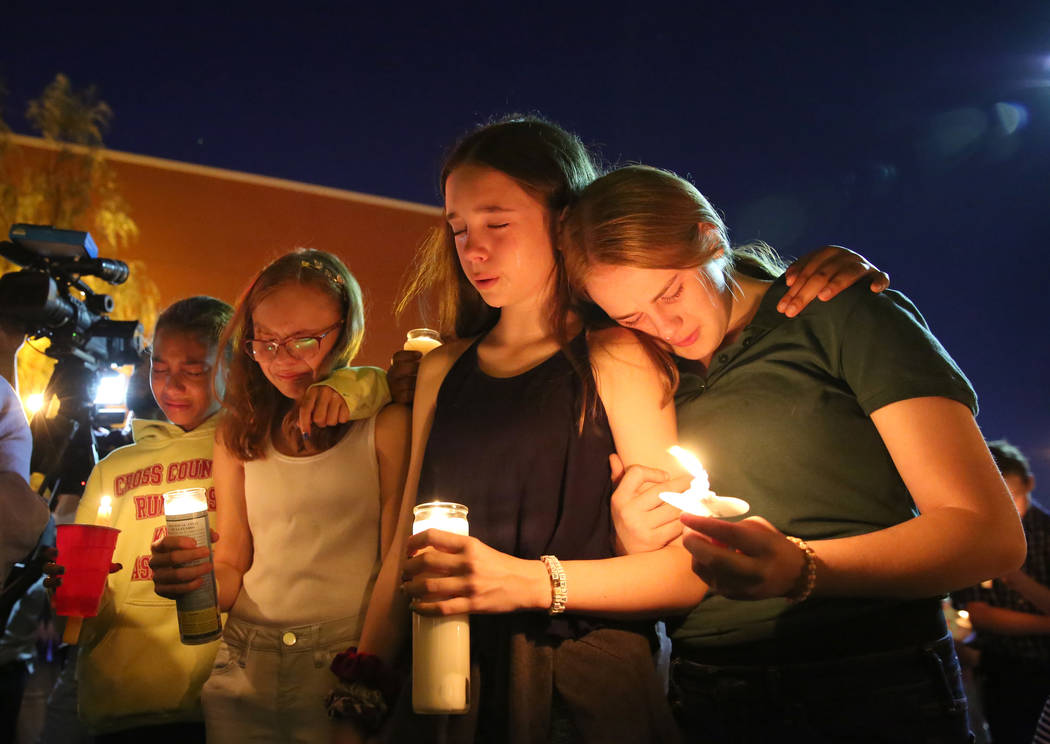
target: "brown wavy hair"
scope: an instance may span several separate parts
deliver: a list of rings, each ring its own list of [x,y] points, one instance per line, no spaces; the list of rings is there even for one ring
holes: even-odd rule
[[[775,278],[787,267],[769,245],[758,242],[736,247],[731,246],[726,225],[712,204],[694,185],[670,172],[642,165],[632,165],[616,169],[597,179],[581,193],[564,220],[560,246],[564,255],[566,273],[573,290],[590,304],[584,318],[593,326],[616,325],[587,295],[584,280],[590,267],[596,264],[617,265],[654,269],[681,269],[698,267],[713,260],[722,261],[725,272],[740,271],[759,278]],[[636,332],[650,356],[664,375],[668,400],[677,386],[678,374],[673,357],[666,347],[647,334]]]
[[[220,347],[232,352],[218,365],[217,374],[224,380],[226,393],[222,401],[224,412],[220,420],[217,435],[223,444],[244,462],[262,457],[271,440],[271,428],[287,404],[280,392],[267,380],[260,367],[244,350],[245,340],[254,337],[252,314],[259,303],[281,285],[295,283],[317,287],[339,301],[344,317],[339,336],[327,360],[336,368],[348,365],[360,348],[364,332],[364,311],[362,293],[356,280],[340,259],[330,253],[313,249],[298,249],[276,259],[260,271],[243,292],[220,340]],[[325,429],[318,432],[320,437],[340,436],[344,432]],[[317,442],[323,450],[331,442]]]
[[[514,179],[521,187],[540,201],[550,212],[551,244],[556,249],[560,216],[576,195],[597,176],[598,171],[590,152],[577,136],[538,116],[511,115],[475,128],[456,143],[445,158],[440,174],[439,189],[443,199],[448,177],[454,169],[464,165],[478,165],[493,168]],[[461,269],[451,229],[446,223],[431,230],[417,251],[402,288],[396,311],[399,316],[413,301],[417,301],[425,319],[429,310],[436,310],[436,324],[441,334],[462,338],[478,335],[494,327],[500,316],[500,310],[487,305]],[[562,344],[567,343],[566,324],[572,298],[559,251],[555,250],[555,293],[549,315],[551,329]]]

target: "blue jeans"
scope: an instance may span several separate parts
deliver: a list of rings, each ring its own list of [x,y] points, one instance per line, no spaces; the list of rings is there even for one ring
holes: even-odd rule
[[[839,742],[912,742],[924,744],[973,742],[966,718],[966,705],[958,662],[950,636],[921,646],[817,662],[768,666],[714,666],[696,663],[680,657],[671,662],[671,701],[686,743],[701,742],[763,744],[774,741]]]

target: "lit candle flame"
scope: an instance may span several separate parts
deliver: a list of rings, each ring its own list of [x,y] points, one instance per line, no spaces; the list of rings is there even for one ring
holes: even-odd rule
[[[749,505],[743,500],[730,497],[720,497],[711,491],[707,473],[699,460],[694,454],[683,448],[675,445],[668,450],[693,477],[689,488],[684,493],[666,492],[658,494],[661,499],[684,512],[704,516],[712,516],[721,518],[739,516],[749,511]]]
[[[691,452],[677,445],[668,448],[668,452],[673,455],[686,470],[693,476],[694,480],[690,487],[703,492],[709,491],[709,482],[707,473],[698,458]]]
[[[164,494],[164,514],[170,516],[193,514],[208,510],[208,505],[204,488],[188,488],[169,491]]]
[[[103,526],[110,526],[112,511],[112,497],[108,495],[103,495],[100,500],[99,506],[97,512],[96,525]]]

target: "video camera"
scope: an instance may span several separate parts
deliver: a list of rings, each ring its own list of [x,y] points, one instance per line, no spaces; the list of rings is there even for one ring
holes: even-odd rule
[[[57,359],[72,355],[91,365],[136,364],[143,350],[142,327],[138,321],[114,321],[104,317],[115,307],[111,296],[93,292],[79,277],[96,276],[113,285],[125,283],[129,273],[128,265],[118,260],[98,257],[98,250],[90,233],[17,223],[9,232],[10,242],[0,242],[0,254],[25,269],[0,276],[0,314],[21,321],[25,333],[31,337],[48,337],[52,342],[46,354]],[[83,294],[83,301],[73,294],[74,289]]]
[[[94,292],[82,279],[93,275],[114,286],[127,280],[129,267],[121,261],[98,257],[98,249],[89,233],[18,223],[9,230],[10,241],[0,242],[0,254],[23,269],[0,276],[0,317],[6,332],[19,331],[32,338],[47,338],[51,341],[45,353],[57,361],[44,395],[45,407],[34,415],[31,425],[33,440],[31,470],[45,474],[39,489],[41,494],[50,493],[52,508],[56,507],[56,494],[82,494],[88,475],[97,462],[107,421],[105,408],[96,405],[96,396],[103,374],[114,365],[138,364],[144,352],[143,327],[138,321],[114,321],[105,316],[115,307],[111,296]],[[13,605],[39,576],[45,555],[38,549],[12,570],[0,594],[0,630],[5,625]],[[58,411],[49,416],[48,404],[57,396]]]
[[[45,353],[58,360],[45,394],[45,402],[57,396],[60,404],[57,415],[47,417],[42,410],[32,421],[34,444],[32,470],[46,474],[41,490],[79,494],[98,455],[94,433],[104,422],[94,403],[101,375],[115,365],[138,364],[144,352],[143,329],[139,321],[116,321],[106,317],[115,307],[111,296],[94,292],[82,279],[90,275],[117,286],[128,279],[129,267],[119,260],[98,257],[98,249],[89,233],[28,224],[15,224],[9,232],[10,242],[0,242],[0,254],[23,268],[0,276],[0,317],[10,326],[18,327],[31,338],[48,338],[51,342]]]

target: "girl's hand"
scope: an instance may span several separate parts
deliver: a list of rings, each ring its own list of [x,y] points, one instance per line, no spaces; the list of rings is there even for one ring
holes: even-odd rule
[[[421,352],[409,350],[398,350],[392,357],[390,366],[387,372],[387,379],[393,402],[411,406],[413,404],[417,377],[420,362],[423,356]]]
[[[683,514],[681,520],[686,527],[683,544],[692,555],[693,571],[710,586],[711,590],[728,598],[739,600],[753,600],[787,596],[796,587],[805,566],[804,552],[762,517],[751,517],[736,523],[712,518]]]
[[[329,427],[347,423],[350,419],[349,409],[345,400],[335,389],[326,385],[318,385],[308,389],[297,406],[292,409],[286,417],[286,423],[296,423],[299,430],[305,438],[309,439],[313,425],[320,427]]]
[[[551,585],[548,571],[542,561],[521,559],[496,551],[475,538],[434,529],[430,529],[413,536],[408,540],[406,548],[410,556],[404,565],[402,589],[413,599],[412,610],[427,615],[444,615],[468,613],[502,613],[528,609],[546,609],[551,603]]]
[[[151,553],[150,566],[152,570],[156,594],[173,600],[179,596],[193,591],[202,585],[204,576],[212,570],[213,565],[210,559],[210,550],[207,546],[197,547],[196,542],[190,537],[166,536],[151,545]],[[210,538],[213,543],[218,541],[219,535],[212,529]],[[206,559],[202,564],[191,566],[183,565],[201,559]]]
[[[889,275],[881,271],[862,256],[842,246],[827,245],[796,260],[786,271],[785,278],[789,289],[777,304],[777,310],[790,317],[794,317],[815,298],[825,301],[831,299],[843,290],[864,279],[870,279],[870,287],[873,292],[881,292],[889,286]]]
[[[48,590],[53,590],[61,585],[61,576],[65,570],[65,566],[57,564],[58,550],[53,547],[44,547],[41,552],[41,556],[45,561],[41,569],[43,573],[47,578],[44,579],[43,584]]]
[[[681,534],[680,511],[659,498],[659,493],[668,490],[683,490],[689,486],[689,475],[671,481],[664,471],[633,464],[625,471],[618,455],[612,454],[610,460],[613,482],[618,485],[611,497],[611,512],[616,535],[616,552],[622,555],[661,549]]]
[[[58,552],[56,548],[50,547],[42,549],[43,556],[46,560],[41,569],[46,576],[43,582],[44,587],[50,590],[55,590],[62,584],[62,575],[65,571],[65,567],[57,563]],[[109,573],[115,573],[123,569],[122,564],[114,562],[110,564]]]

